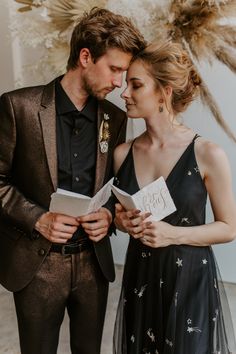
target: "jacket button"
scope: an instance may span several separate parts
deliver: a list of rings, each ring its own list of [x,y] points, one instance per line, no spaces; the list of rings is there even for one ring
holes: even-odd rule
[[[38,253],[40,256],[44,256],[46,252],[45,251],[44,249],[39,249]]]

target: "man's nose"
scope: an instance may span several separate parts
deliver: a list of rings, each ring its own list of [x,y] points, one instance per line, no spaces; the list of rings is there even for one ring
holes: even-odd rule
[[[113,79],[113,84],[115,87],[119,87],[119,89],[122,85],[122,73],[118,75]]]

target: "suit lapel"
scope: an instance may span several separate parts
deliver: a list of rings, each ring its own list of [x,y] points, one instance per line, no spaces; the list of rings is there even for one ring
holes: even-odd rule
[[[54,189],[55,191],[57,187],[57,158],[56,135],[56,121],[55,98],[55,80],[45,87],[42,97],[41,107],[39,113],[43,136],[46,155],[51,178]]]
[[[102,153],[100,149],[99,139],[99,135],[100,127],[104,118],[104,111],[102,101],[98,102],[98,107],[97,128],[97,152],[96,167],[95,178],[94,193],[95,195],[98,191],[103,185],[106,169],[107,161],[109,150],[108,148],[108,152]]]

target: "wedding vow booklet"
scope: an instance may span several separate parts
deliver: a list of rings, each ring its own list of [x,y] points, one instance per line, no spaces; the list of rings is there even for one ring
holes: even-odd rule
[[[51,199],[49,210],[53,212],[64,214],[71,216],[76,217],[88,214],[88,213],[97,211],[101,207],[107,202],[111,194],[111,185],[113,182],[113,178],[105,184],[102,189],[97,192],[96,195],[91,198],[87,196],[58,188],[56,192],[52,194]]]
[[[138,209],[144,212],[151,212],[150,220],[158,221],[161,220],[175,211],[176,211],[175,205],[172,199],[165,181],[163,177],[161,177],[156,180],[148,185],[144,187],[135,194],[131,195],[113,185],[112,186],[112,190],[115,195],[123,207],[127,210],[134,209]]]

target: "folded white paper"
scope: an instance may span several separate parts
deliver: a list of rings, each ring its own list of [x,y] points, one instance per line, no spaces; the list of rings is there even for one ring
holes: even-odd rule
[[[50,211],[76,217],[88,214],[88,213],[97,211],[101,207],[107,202],[111,194],[111,185],[113,182],[113,178],[105,184],[96,194],[96,195],[91,198],[87,196],[69,191],[58,188],[56,192],[51,195],[51,200],[49,209]]]
[[[113,185],[112,186],[112,190],[115,195],[119,201],[126,210],[134,209],[138,209],[144,212],[151,212],[152,216],[151,215],[150,220],[158,221],[173,213],[176,209],[175,205],[172,199],[165,181],[162,176],[156,180],[148,185],[144,187],[135,194],[131,195]]]

